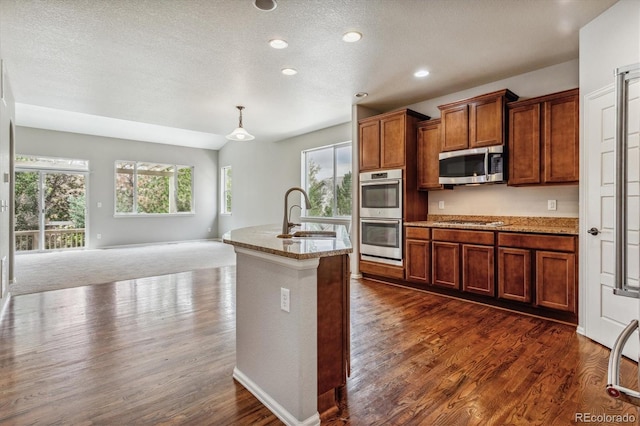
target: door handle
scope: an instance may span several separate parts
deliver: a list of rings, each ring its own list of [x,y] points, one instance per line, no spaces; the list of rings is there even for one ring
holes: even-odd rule
[[[597,235],[601,232],[595,227],[591,227],[587,232],[592,235]]]
[[[629,338],[638,327],[638,320],[633,320],[621,333],[617,338],[611,350],[608,366],[608,373],[606,390],[609,396],[640,407],[640,392],[623,387],[619,385],[620,365],[622,350]]]

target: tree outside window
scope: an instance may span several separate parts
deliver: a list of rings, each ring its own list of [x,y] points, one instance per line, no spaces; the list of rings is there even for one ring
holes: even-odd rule
[[[347,142],[310,150],[302,151],[304,187],[309,196],[312,208],[305,211],[306,216],[325,217],[343,217],[351,215],[352,192],[352,151],[351,142]]]
[[[115,177],[116,205],[116,214],[160,214],[193,213],[193,166],[171,165],[145,162],[117,161]]]
[[[231,166],[226,166],[221,168],[221,187],[220,191],[221,195],[221,214],[231,214],[232,210],[232,171]]]

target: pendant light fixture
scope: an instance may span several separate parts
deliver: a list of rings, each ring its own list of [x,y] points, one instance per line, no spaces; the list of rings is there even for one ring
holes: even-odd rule
[[[242,111],[244,108],[244,106],[235,106],[239,111],[239,124],[237,128],[230,134],[225,137],[229,140],[238,141],[249,141],[255,139],[255,137],[247,132],[243,127],[242,120]]]

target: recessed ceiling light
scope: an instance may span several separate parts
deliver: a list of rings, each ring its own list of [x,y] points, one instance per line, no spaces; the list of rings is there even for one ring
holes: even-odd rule
[[[254,0],[254,6],[259,9],[265,11],[270,11],[274,10],[277,6],[277,4],[276,0]]]
[[[283,49],[287,47],[288,47],[288,43],[284,40],[280,39],[273,39],[269,41],[269,45],[273,48],[278,49]]]
[[[359,41],[362,37],[362,34],[358,32],[354,31],[344,33],[342,39],[346,42],[355,42]]]
[[[282,74],[290,76],[297,74],[297,70],[292,68],[284,68],[281,70]]]
[[[368,96],[368,93],[364,92],[359,92],[354,95],[354,96],[358,98],[363,98]]]
[[[425,70],[419,70],[414,73],[414,76],[420,78],[425,77],[429,75],[429,71]]]

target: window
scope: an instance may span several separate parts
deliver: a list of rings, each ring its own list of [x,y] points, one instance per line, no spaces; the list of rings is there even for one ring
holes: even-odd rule
[[[306,216],[327,217],[340,217],[351,216],[352,172],[352,150],[351,141],[339,144],[303,151],[302,156],[302,164],[303,186],[309,196],[312,208],[305,211]]]
[[[221,199],[220,203],[221,207],[220,214],[232,214],[232,171],[231,166],[226,166],[221,168],[221,180],[220,178],[221,185],[220,189]]]
[[[119,215],[142,214],[164,214],[193,213],[193,166],[160,164],[156,163],[127,161],[116,161],[115,166],[115,213]]]

